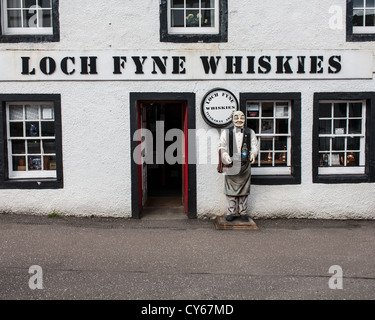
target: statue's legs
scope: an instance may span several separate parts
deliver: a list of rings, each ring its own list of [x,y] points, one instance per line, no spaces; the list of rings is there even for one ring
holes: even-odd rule
[[[242,216],[247,215],[248,203],[248,195],[244,195],[246,196],[241,196],[237,197],[238,199],[238,214]]]
[[[245,215],[247,214],[248,204],[248,195],[242,196],[228,196],[227,194],[226,198],[227,208],[227,215],[231,215],[235,216],[238,212],[239,215]]]
[[[234,196],[228,196],[227,194],[226,198],[227,210],[227,216],[231,215],[235,216],[237,212],[238,201],[238,197]]]

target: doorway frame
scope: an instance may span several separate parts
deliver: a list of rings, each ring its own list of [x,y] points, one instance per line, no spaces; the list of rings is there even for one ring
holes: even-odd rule
[[[131,194],[132,218],[139,219],[141,218],[141,211],[142,209],[139,202],[140,196],[140,189],[138,165],[133,160],[133,152],[139,144],[139,141],[133,141],[134,134],[138,128],[139,119],[138,118],[138,106],[141,101],[151,101],[167,103],[170,102],[177,102],[186,103],[187,113],[187,129],[196,129],[196,120],[195,93],[188,92],[184,93],[168,92],[150,92],[138,93],[131,92],[129,97],[130,103],[130,140],[131,178]],[[187,190],[188,196],[187,213],[187,217],[191,219],[197,219],[197,205],[196,182],[196,165],[194,160],[193,164],[188,163],[188,186]],[[195,140],[195,135],[190,135],[188,139],[194,139],[188,143],[189,147],[195,150],[196,141]]]

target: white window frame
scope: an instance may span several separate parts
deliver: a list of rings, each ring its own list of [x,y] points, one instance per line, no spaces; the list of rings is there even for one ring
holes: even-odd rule
[[[364,4],[363,7],[354,7],[354,3],[353,6],[353,18],[354,16],[354,10],[364,10],[363,23],[364,25],[362,26],[353,26],[353,34],[374,34],[375,32],[375,26],[365,26],[366,9],[373,10],[375,10],[375,7],[367,7],[366,4],[366,0],[364,0]]]
[[[171,14],[172,10],[171,5],[171,0],[168,0],[167,20],[168,26],[168,33],[171,34],[219,34],[220,15],[219,0],[215,0],[215,6],[214,11],[215,9],[214,20],[214,27],[186,27],[186,20],[183,27],[171,27]],[[202,8],[186,8],[186,0],[184,0],[184,8],[178,9],[173,10],[180,10],[185,12],[184,17],[186,17],[186,10],[199,10],[200,13]],[[202,9],[207,9],[206,7]]]
[[[55,124],[55,116],[50,119],[42,119],[41,114],[41,106],[50,105],[52,109],[54,115],[54,107],[53,102],[43,101],[38,102],[32,101],[34,102],[12,102],[6,103],[6,113],[7,135],[8,164],[8,169],[9,179],[27,179],[50,178],[56,179],[57,175],[57,170],[44,170],[44,156],[56,156],[56,149],[54,153],[45,153],[41,150],[40,159],[41,157],[41,170],[35,170],[29,171],[27,163],[28,156],[38,156],[39,154],[35,155],[33,154],[29,154],[25,148],[25,154],[12,154],[12,141],[19,140],[41,140],[41,149],[42,149],[43,140],[55,140],[56,144],[56,132],[54,136],[41,136],[41,122],[46,121],[51,122],[52,120]],[[27,121],[25,115],[26,105],[31,105],[38,106],[39,120],[28,120],[31,122],[39,122],[39,136],[35,137],[26,137],[26,123]],[[20,122],[23,121],[23,137],[10,137],[10,122]],[[12,156],[24,156],[26,159],[26,171],[13,171],[13,161]],[[10,120],[10,114],[9,107],[15,105],[19,106],[23,106],[23,120]]]
[[[334,126],[334,120],[346,119],[346,134],[337,134],[333,133],[329,134],[318,134],[318,138],[337,138],[342,137],[346,138],[351,137],[360,137],[360,146],[359,155],[360,157],[359,166],[346,166],[346,161],[344,161],[344,166],[336,167],[332,165],[332,153],[337,154],[343,151],[332,151],[332,145],[330,142],[329,159],[329,167],[318,166],[318,175],[329,175],[352,174],[365,174],[365,166],[366,156],[365,152],[366,134],[366,100],[320,100],[318,104],[324,103],[331,104],[331,117],[327,118],[325,117],[321,118],[319,117],[318,121],[323,120],[332,120],[331,127],[332,133]],[[362,120],[361,124],[362,132],[358,134],[349,133],[349,110],[348,105],[346,109],[347,111],[346,117],[334,117],[334,103],[362,103],[362,117],[351,117],[350,119]],[[346,160],[347,147],[347,143],[345,143],[344,158]],[[327,154],[327,152],[318,150],[318,154]],[[319,128],[319,122],[318,125]]]
[[[42,8],[38,6],[28,10],[36,10],[36,15],[38,15],[40,10],[51,10],[51,27],[8,27],[8,15],[7,0],[1,0],[1,6],[2,18],[1,16],[3,34],[6,35],[53,35],[53,4],[51,0],[51,8]],[[21,3],[21,9],[15,7],[14,10],[24,10],[22,7],[22,0]],[[21,22],[23,25],[23,20],[21,17]],[[38,19],[39,24],[40,19]]]
[[[259,151],[256,163],[252,165],[252,175],[292,175],[291,160],[291,151],[292,143],[291,132],[292,110],[292,101],[288,100],[246,100],[246,120],[259,120],[259,131],[261,132],[256,133],[259,143]],[[273,147],[271,152],[272,154],[272,166],[266,166],[262,167],[260,160],[263,154],[264,154],[270,151],[261,152],[261,138],[274,138],[275,137],[287,137],[287,147],[285,151],[287,157],[286,166],[275,166],[275,154],[284,152],[283,150],[275,150],[275,140],[273,139],[272,140]],[[288,119],[288,133],[262,133],[261,126],[262,120],[273,120],[273,131],[276,127],[276,119]],[[263,117],[260,110],[262,109],[261,107],[262,103],[273,103],[274,112],[272,117]],[[276,116],[276,103],[286,104],[288,108],[288,116]],[[259,104],[259,112],[257,117],[248,117],[248,111],[251,104]],[[253,127],[252,129],[255,131]]]

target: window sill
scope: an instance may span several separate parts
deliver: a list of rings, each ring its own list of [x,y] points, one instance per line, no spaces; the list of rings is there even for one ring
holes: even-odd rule
[[[355,175],[353,174],[351,175],[322,175],[314,176],[313,183],[337,184],[348,183],[363,183],[370,182],[368,175],[364,174],[359,174]]]
[[[301,184],[301,181],[300,177],[293,176],[289,175],[252,175],[251,178],[251,184],[256,185],[284,185]]]
[[[0,183],[0,189],[58,189],[63,188],[63,182],[62,180],[50,179],[18,179],[16,180],[7,180]]]

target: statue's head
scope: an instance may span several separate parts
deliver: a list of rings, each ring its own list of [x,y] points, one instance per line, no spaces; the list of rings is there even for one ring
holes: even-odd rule
[[[237,111],[233,113],[233,116],[232,121],[235,127],[239,128],[243,128],[245,123],[245,116],[243,112],[241,111]]]

